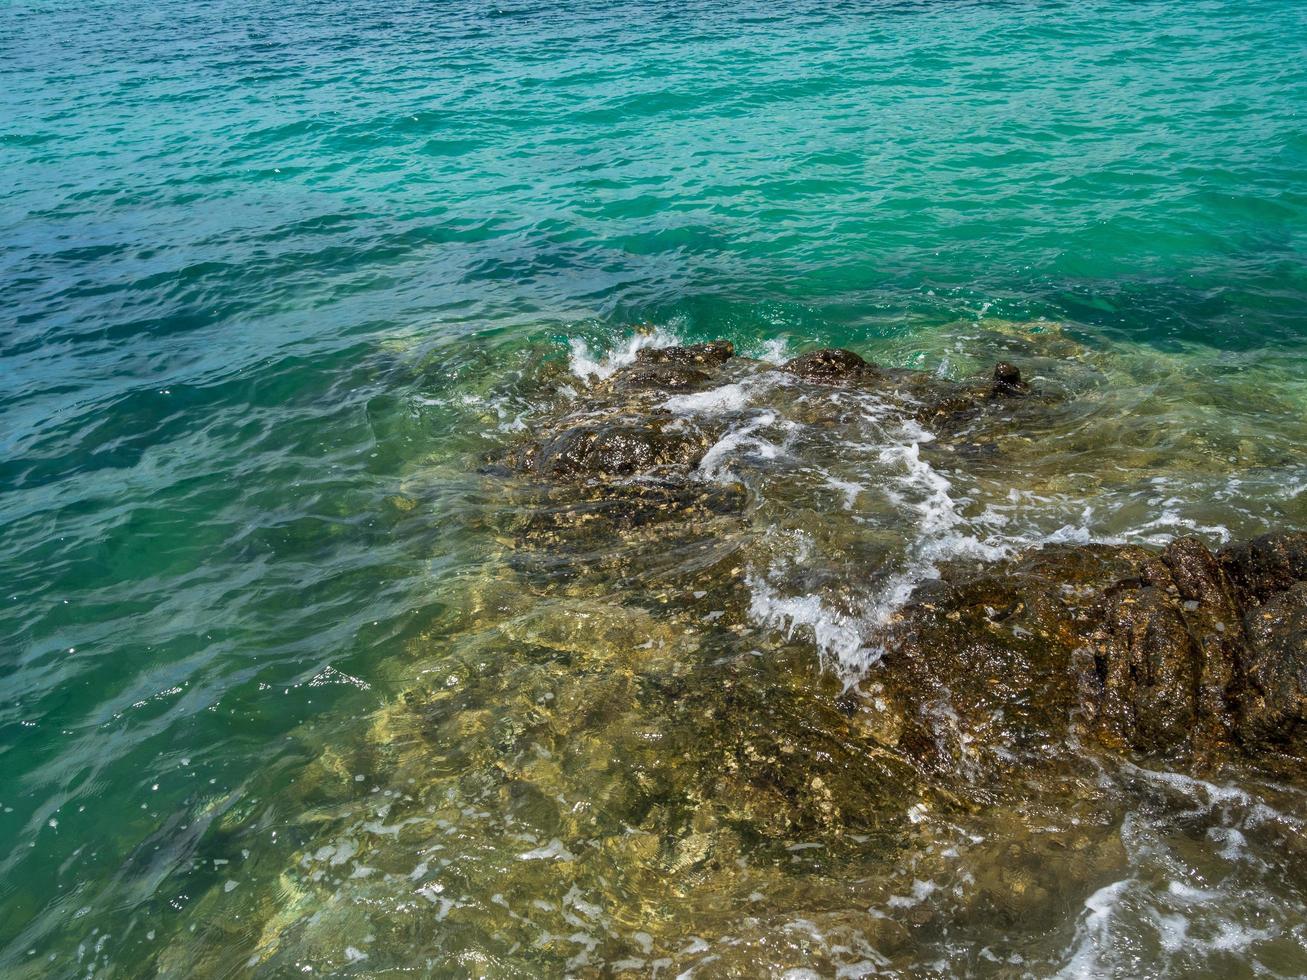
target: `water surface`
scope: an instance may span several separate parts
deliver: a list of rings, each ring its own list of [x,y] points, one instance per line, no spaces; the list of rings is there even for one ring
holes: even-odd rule
[[[836,702],[850,678],[874,685],[874,615],[889,593],[860,572],[867,526],[883,527],[888,572],[912,578],[960,549],[984,561],[1045,540],[1221,540],[1306,525],[1307,313],[1307,7],[1295,2],[877,3],[139,3],[12,2],[0,11],[0,528],[0,969],[13,976],[376,974],[407,967],[451,976],[750,972],[1233,975],[1306,973],[1302,790],[1238,771],[1197,776],[1092,759],[964,819],[865,771],[881,833],[796,796],[807,826],[767,825],[765,807],[704,783],[733,724],[774,711],[775,738],[820,768],[820,735],[805,745],[787,725]],[[1015,350],[1076,406],[1029,442],[1020,471],[919,464],[924,436],[869,425],[865,450],[787,483],[784,469],[756,469],[750,525],[734,539],[755,595],[735,640],[684,611],[633,614],[692,576],[523,586],[523,556],[505,543],[530,502],[477,473],[480,462],[649,336],[689,341],[725,337],[759,358],[841,344],[887,363],[963,379]],[[755,424],[719,475],[807,445]],[[1010,896],[1046,887],[1041,865],[1067,881],[1034,918]],[[1050,866],[1046,836],[1086,859]],[[989,882],[1005,867],[1026,868],[1032,881]],[[767,396],[748,393],[741,410],[763,413]]]

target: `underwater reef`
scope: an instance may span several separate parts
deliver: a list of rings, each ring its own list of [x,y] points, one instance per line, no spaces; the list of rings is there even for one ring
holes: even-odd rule
[[[1107,746],[1167,755],[1229,751],[1301,757],[1307,746],[1307,533],[1274,534],[1212,552],[1197,538],[1179,539],[1156,551],[1137,546],[1059,545],[1030,550],[998,565],[949,565],[885,618],[879,639],[884,651],[874,678],[889,717],[876,720],[921,763],[939,766],[957,763],[925,724],[931,703],[945,697],[965,723],[956,735],[981,746],[990,741],[985,723],[1001,712],[1010,738],[1032,744],[1074,724]],[[694,531],[696,513],[726,516],[748,505],[743,488],[699,481],[703,460],[722,439],[730,412],[705,412],[690,421],[657,404],[657,393],[711,390],[777,372],[788,399],[804,404],[807,386],[838,385],[873,391],[892,409],[931,427],[944,441],[938,449],[965,452],[993,444],[988,429],[1034,423],[1051,400],[1022,380],[1019,367],[1000,361],[987,384],[954,384],[921,372],[881,369],[848,350],[811,351],[777,367],[736,357],[729,341],[696,345],[647,349],[559,417],[541,421],[540,433],[507,455],[507,467],[554,481],[572,481],[576,501],[554,488],[547,524],[525,532],[524,545],[574,536],[619,535],[633,525],[665,524],[669,538]],[[729,591],[729,573],[716,589]]]
[[[848,350],[816,350],[776,363],[738,355],[730,342],[637,346],[623,362],[586,379],[546,361],[529,382],[537,408],[468,466],[485,566],[459,585],[445,632],[416,638],[401,692],[363,720],[365,735],[343,742],[298,735],[313,762],[293,788],[301,814],[242,894],[239,918],[222,919],[231,899],[215,888],[200,901],[225,934],[157,954],[161,973],[232,968],[236,949],[245,968],[366,975],[422,965],[454,976],[753,976],[799,969],[826,975],[1021,976],[1123,970],[1111,922],[1185,922],[1191,944],[1154,953],[1180,968],[1243,971],[1251,949],[1266,968],[1290,974],[1303,963],[1296,871],[1307,855],[1301,800],[1307,728],[1307,534],[1287,530],[1225,545],[1174,534],[1157,544],[1092,540],[1061,527],[1023,540],[969,497],[969,486],[1026,484],[1014,507],[1056,492],[1064,465],[1038,470],[1053,443],[1081,440],[1079,390],[1062,372],[1084,371],[1068,341],[1051,331],[1003,340],[1004,359],[963,379],[873,363]],[[261,824],[247,807],[215,816],[205,852],[228,853]],[[420,514],[423,485],[413,484],[395,506]],[[1259,932],[1231,936],[1230,917],[1267,923]]]

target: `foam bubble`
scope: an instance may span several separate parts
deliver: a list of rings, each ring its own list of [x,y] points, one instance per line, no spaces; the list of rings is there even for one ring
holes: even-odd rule
[[[744,385],[735,383],[701,392],[670,397],[663,403],[663,407],[677,414],[712,414],[739,411],[745,407],[749,400],[749,393]]]
[[[1111,922],[1122,902],[1125,892],[1132,879],[1122,879],[1100,888],[1086,899],[1084,905],[1086,913],[1078,926],[1069,959],[1056,976],[1073,980],[1110,973],[1103,960],[1103,951],[1112,949],[1112,939],[1110,933]]]
[[[705,479],[722,481],[731,476],[730,466],[733,458],[745,450],[751,455],[764,459],[775,459],[783,452],[783,445],[767,440],[757,433],[778,423],[778,415],[773,411],[767,410],[759,413],[727,431],[708,451],[700,462],[699,471]],[[782,429],[791,430],[795,427],[793,423],[782,423]]]
[[[586,341],[580,338],[574,338],[569,341],[570,358],[569,366],[572,373],[583,380],[601,380],[610,376],[619,369],[635,362],[638,352],[643,349],[672,346],[681,343],[677,337],[661,326],[650,332],[636,333],[630,336],[622,346],[612,349],[600,358],[592,354]]]
[[[883,649],[864,644],[862,633],[863,624],[855,619],[830,608],[818,596],[810,595],[789,597],[780,595],[763,577],[750,576],[745,580],[751,592],[750,615],[755,621],[772,628],[783,630],[792,638],[800,627],[810,631],[822,661],[831,661],[840,668],[840,673],[851,679],[861,676],[883,655]]]
[[[773,364],[778,365],[790,360],[786,338],[770,338],[763,343],[757,359]]]

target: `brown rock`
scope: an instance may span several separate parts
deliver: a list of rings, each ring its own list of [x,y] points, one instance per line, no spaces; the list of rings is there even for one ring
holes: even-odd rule
[[[998,397],[1011,397],[1029,394],[1030,386],[1022,380],[1021,373],[1017,367],[1007,362],[1000,362],[995,365],[991,390],[991,395]]]
[[[637,363],[652,364],[720,365],[734,355],[734,346],[730,341],[718,340],[709,343],[661,348],[643,348],[636,353]]]
[[[1095,666],[1102,683],[1097,715],[1103,740],[1153,753],[1169,753],[1186,745],[1197,715],[1196,693],[1199,655],[1177,603],[1154,585],[1115,593],[1107,600],[1104,619],[1095,636]]]
[[[1301,754],[1307,749],[1307,583],[1301,582],[1248,611],[1245,618],[1248,646],[1244,662],[1246,686],[1240,699],[1240,738],[1248,749],[1273,749]]]
[[[1274,594],[1288,589],[1297,582],[1307,578],[1307,533],[1267,535],[1224,549],[1220,554],[1219,559],[1239,593],[1242,602],[1254,604],[1265,601]]]
[[[660,418],[643,418],[627,416],[592,424],[582,423],[527,447],[518,456],[519,467],[539,474],[557,477],[595,476],[625,476],[667,468],[691,469],[699,463],[710,444],[702,433],[682,421]]]
[[[996,566],[945,567],[942,580],[920,587],[893,627],[877,680],[901,707],[906,724],[899,743],[928,765],[947,768],[958,762],[957,740],[977,747],[993,741],[992,718],[1002,712],[1005,736],[1018,744],[1046,744],[1080,716],[1096,739],[1109,747],[1163,755],[1205,757],[1231,750],[1307,755],[1307,569],[1298,564],[1302,535],[1274,535],[1215,554],[1194,538],[1175,541],[1160,553],[1129,546],[1049,547]],[[948,725],[930,724],[930,718],[948,717]]]
[[[612,389],[625,391],[647,389],[681,390],[701,388],[711,381],[709,375],[687,363],[670,361],[666,362],[640,362],[622,369],[614,374],[606,383]]]
[[[875,372],[875,365],[866,361],[856,353],[842,349],[823,349],[799,356],[783,365],[782,370],[806,379],[816,381],[839,382],[856,380]]]

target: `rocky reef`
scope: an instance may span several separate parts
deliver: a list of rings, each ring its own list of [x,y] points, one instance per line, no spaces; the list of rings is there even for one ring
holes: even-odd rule
[[[1307,535],[1286,532],[1219,547],[1190,536],[1155,544],[985,538],[1002,496],[1047,448],[1037,434],[1078,428],[1084,407],[1057,375],[1057,336],[1039,348],[1008,345],[997,364],[961,380],[875,364],[850,351],[815,351],[778,365],[737,355],[729,342],[643,349],[603,377],[551,402],[479,465],[474,532],[484,564],[449,586],[447,619],[416,636],[394,694],[349,732],[303,732],[313,765],[295,785],[303,807],[293,823],[217,821],[215,858],[274,828],[285,859],[230,894],[216,887],[202,899],[233,935],[217,946],[176,946],[159,957],[163,975],[249,970],[360,976],[423,967],[465,976],[759,976],[804,969],[822,975],[1051,976],[1095,936],[1085,925],[1118,898],[1167,923],[1183,913],[1217,958],[1175,959],[1179,971],[1237,974],[1240,962],[1220,937],[1222,911],[1267,924],[1249,943],[1284,976],[1303,972],[1299,910],[1307,837],[1301,768],[1307,749]],[[243,950],[240,962],[204,958],[229,945]],[[1032,491],[1051,499],[1062,487],[1043,476]]]
[[[1001,713],[1008,738],[1028,744],[1081,729],[1106,746],[1168,756],[1187,753],[1202,757],[1224,750],[1301,756],[1307,749],[1307,639],[1307,535],[1282,533],[1212,552],[1198,539],[1179,539],[1159,550],[1123,545],[1047,546],[994,563],[945,562],[883,620],[875,638],[884,650],[871,681],[898,717],[872,725],[894,733],[892,741],[941,767],[957,763],[928,722],[931,704],[945,697],[963,723],[952,738],[981,746],[994,742],[983,721]],[[567,526],[591,539],[624,534],[633,523],[662,523],[671,537],[706,533],[690,515],[742,513],[750,504],[742,484],[705,480],[701,464],[731,430],[734,389],[749,379],[782,388],[805,423],[822,425],[829,402],[808,400],[809,389],[838,385],[875,393],[887,411],[930,424],[948,450],[985,436],[986,425],[1011,425],[1014,404],[1032,420],[1053,401],[1023,379],[1018,366],[1000,361],[987,383],[956,384],[919,372],[881,368],[846,350],[817,350],[776,367],[736,357],[728,341],[640,351],[635,363],[615,373],[507,456],[507,468],[556,482],[547,523],[556,543]],[[728,394],[689,417],[672,413],[676,393],[715,389]]]

